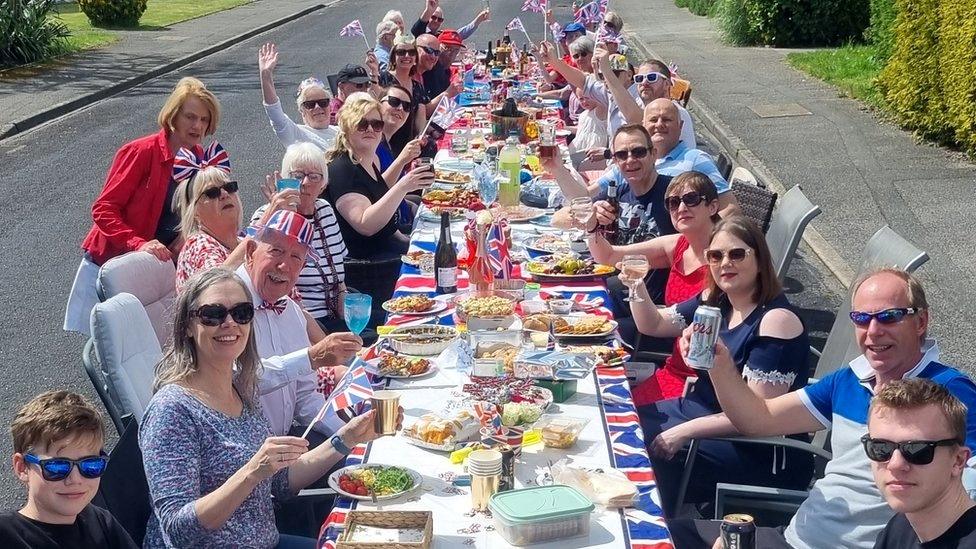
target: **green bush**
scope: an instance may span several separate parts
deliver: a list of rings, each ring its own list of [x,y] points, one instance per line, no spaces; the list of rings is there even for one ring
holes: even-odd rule
[[[63,52],[66,46],[65,39],[70,33],[60,20],[48,17],[53,7],[53,0],[0,0],[0,67],[9,67],[33,62],[51,57]]]
[[[704,16],[708,15],[718,0],[675,0],[676,7],[687,8],[695,15]]]
[[[868,0],[719,0],[723,5],[716,11],[721,19],[720,24],[733,44],[759,44],[785,47],[819,45],[837,45],[862,37],[869,21]]]
[[[890,57],[894,44],[894,25],[897,12],[895,0],[870,0],[870,24],[865,33],[865,39],[875,46],[876,55],[883,63]]]
[[[903,125],[918,132],[925,137],[943,143],[958,145],[976,155],[976,73],[972,68],[976,60],[976,7],[971,0],[897,0],[897,13],[894,27],[895,39],[891,57],[879,76],[878,87]]]
[[[146,9],[147,0],[78,0],[79,8],[86,14],[93,26],[110,27],[114,26],[123,27],[133,27],[137,25],[139,20]]]

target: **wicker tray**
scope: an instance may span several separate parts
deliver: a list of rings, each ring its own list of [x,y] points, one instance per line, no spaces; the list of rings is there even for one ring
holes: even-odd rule
[[[432,529],[432,513],[428,511],[371,511],[353,510],[347,514],[343,533],[338,537],[336,549],[429,549],[433,540]],[[424,530],[423,540],[419,542],[373,542],[351,541],[346,539],[352,534],[354,525],[361,525],[385,528],[420,528]]]

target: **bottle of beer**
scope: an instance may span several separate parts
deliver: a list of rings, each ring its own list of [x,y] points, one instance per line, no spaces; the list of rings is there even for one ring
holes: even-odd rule
[[[607,201],[614,211],[615,217],[611,222],[600,227],[606,239],[611,243],[617,243],[619,227],[618,219],[621,214],[618,193],[618,184],[616,178],[610,180],[607,191]]]
[[[436,290],[438,294],[457,293],[457,254],[451,238],[450,225],[450,217],[448,212],[441,212],[441,230],[435,253],[435,268]]]
[[[485,61],[486,71],[490,71],[491,66],[494,59],[494,55],[492,51],[492,42],[493,41],[489,40],[488,45]]]

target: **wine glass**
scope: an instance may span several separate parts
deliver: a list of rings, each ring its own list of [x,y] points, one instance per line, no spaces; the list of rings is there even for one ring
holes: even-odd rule
[[[478,186],[478,190],[482,201],[486,209],[497,199],[499,188],[499,184],[503,181],[507,181],[507,178],[489,173],[487,173],[479,179]]]
[[[636,295],[636,289],[639,284],[643,284],[643,280],[649,271],[649,265],[646,256],[638,254],[639,255],[625,255],[621,263],[621,269],[623,274],[627,277],[628,281],[629,295],[623,300],[629,302],[642,302],[646,300]]]
[[[578,197],[571,200],[570,205],[570,213],[577,227],[571,236],[571,242],[582,239],[583,231],[587,226],[594,213],[592,201],[590,197]]]
[[[361,293],[347,293],[344,298],[344,319],[349,330],[354,334],[359,335],[367,325],[371,315],[372,299],[370,295]]]

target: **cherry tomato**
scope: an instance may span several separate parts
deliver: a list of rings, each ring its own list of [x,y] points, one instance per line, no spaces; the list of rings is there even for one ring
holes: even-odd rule
[[[360,496],[364,496],[368,495],[368,492],[364,485],[359,485],[356,489],[355,494]]]

